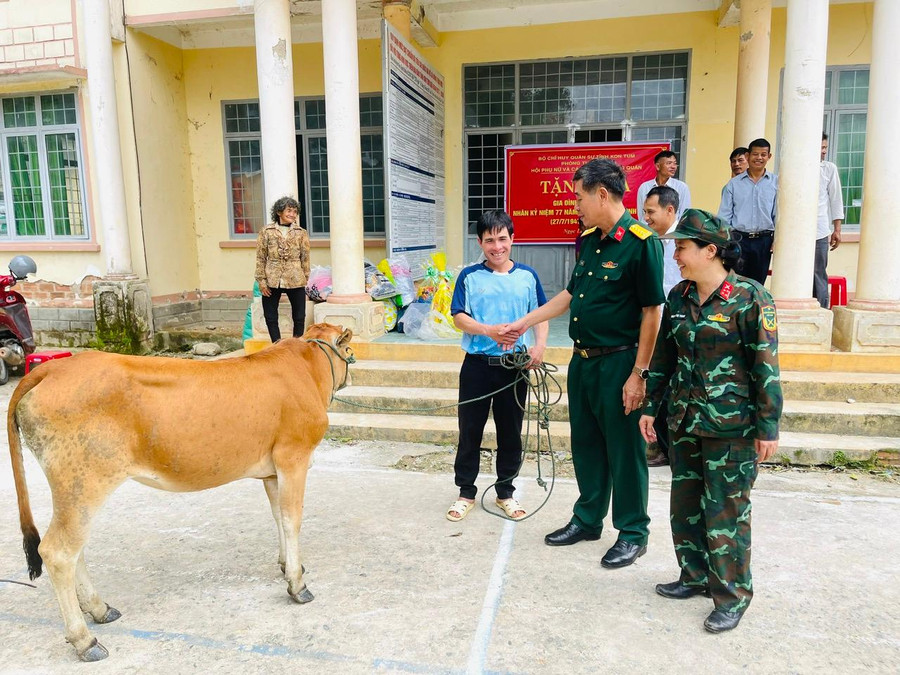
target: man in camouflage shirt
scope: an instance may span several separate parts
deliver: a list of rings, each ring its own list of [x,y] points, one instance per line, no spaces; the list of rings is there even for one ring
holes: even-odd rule
[[[757,464],[776,451],[782,400],[777,353],[777,323],[774,301],[763,286],[728,269],[738,254],[724,222],[705,212],[693,209],[685,213],[674,232],[666,236],[679,240],[675,255],[686,279],[674,287],[668,297],[650,369],[647,405],[640,423],[643,433],[652,440],[652,422],[667,384],[672,388],[668,412],[672,463],[671,518],[674,545],[681,572],[679,582],[657,585],[658,594],[679,599],[701,594],[712,596],[716,608],[704,625],[713,633],[735,628],[753,595],[750,567],[750,491],[757,474]]]

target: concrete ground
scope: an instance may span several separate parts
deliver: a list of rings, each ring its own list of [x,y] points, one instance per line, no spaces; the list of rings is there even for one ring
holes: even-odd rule
[[[736,632],[716,636],[705,633],[701,623],[713,606],[704,598],[673,602],[655,595],[652,585],[677,578],[668,519],[669,468],[651,469],[649,553],[628,569],[602,570],[598,560],[615,539],[610,525],[601,540],[558,549],[543,545],[544,534],[566,523],[577,491],[573,479],[559,480],[547,506],[533,518],[513,525],[475,508],[461,524],[448,522],[443,515],[455,495],[452,475],[390,469],[403,455],[432,453],[442,448],[415,444],[331,441],[320,446],[309,477],[302,541],[307,583],[317,599],[302,607],[290,602],[278,568],[275,530],[262,485],[249,479],[204,493],[168,494],[129,482],[114,494],[96,520],[86,556],[96,585],[106,600],[124,614],[116,623],[92,628],[111,656],[98,664],[80,664],[64,639],[57,605],[47,574],[35,581],[36,589],[0,582],[0,673],[249,673],[603,673],[607,672],[780,673],[895,673],[900,659],[900,588],[897,559],[900,552],[900,485],[861,475],[767,471],[760,476],[754,495],[754,602]],[[0,473],[0,578],[28,582],[8,461],[1,460]],[[49,490],[39,467],[26,451],[26,470],[35,519],[43,533],[50,518]],[[530,511],[545,495],[530,476],[521,478],[519,497]],[[16,380],[0,390],[3,411]]]

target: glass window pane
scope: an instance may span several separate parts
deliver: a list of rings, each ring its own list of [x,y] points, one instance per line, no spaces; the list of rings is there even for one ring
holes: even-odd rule
[[[634,58],[632,64],[632,85],[631,116],[634,121],[682,119],[685,115],[687,70],[687,54],[638,56]]]
[[[75,97],[73,93],[68,93],[64,94],[54,94],[41,96],[41,107],[42,123],[45,125],[70,125],[76,123]]]
[[[233,228],[233,233],[237,235],[257,233],[263,227],[265,211],[261,159],[260,141],[255,138],[245,140],[232,140],[228,141]]]
[[[825,105],[827,106],[831,104],[832,96],[832,89],[833,71],[826,71],[825,90],[825,98],[824,96]]]
[[[33,127],[37,125],[37,119],[35,109],[35,97],[19,97],[17,98],[8,98],[3,100],[3,113],[4,125],[6,128],[29,127]]]
[[[260,128],[259,107],[258,103],[234,103],[225,105],[225,123],[227,133],[242,133],[259,132]]]
[[[532,144],[563,144],[567,143],[568,134],[566,130],[556,130],[552,131],[526,132],[522,133],[521,143],[525,145]]]
[[[37,136],[30,135],[26,136],[11,136],[7,138],[7,156],[9,163],[13,209],[16,226],[16,234],[22,236],[40,236],[45,234],[43,200],[40,178]]]
[[[621,142],[623,139],[623,131],[620,127],[613,129],[583,129],[575,131],[575,142],[580,143],[591,142],[589,143],[600,142]]]
[[[502,209],[504,202],[504,146],[513,144],[513,135],[509,133],[497,134],[474,134],[467,136],[468,187],[467,202],[467,220],[469,233],[474,235],[477,221],[483,212],[490,209]]]
[[[310,130],[326,129],[325,106],[325,102],[322,98],[321,100],[307,100],[305,103],[305,113],[306,128]]]
[[[364,231],[365,234],[385,234],[384,209],[384,175],[383,152],[383,137],[380,133],[361,136]]]
[[[499,66],[470,66],[465,68],[464,91],[465,125],[471,127],[512,126],[515,122],[515,68],[512,64]]]
[[[681,171],[681,164],[682,130],[682,126],[660,126],[658,127],[636,127],[632,129],[632,140],[636,142],[647,141],[670,141],[672,150],[677,155],[679,162],[679,167],[676,177],[680,177]]]
[[[869,73],[868,69],[863,70],[850,70],[840,71],[839,77],[838,105],[863,105],[867,104],[868,95]]]
[[[523,126],[577,123],[584,124],[622,120],[625,115],[625,101],[627,74],[627,59],[622,58],[571,60],[542,64],[523,64],[520,68],[520,122]]]
[[[296,100],[294,102],[294,117],[295,131],[301,131],[301,115],[300,110],[301,106],[300,101]]]
[[[49,134],[45,137],[48,171],[50,182],[49,188],[53,222],[53,231],[55,235],[81,237],[86,235],[85,223],[82,205],[78,151],[75,132],[62,134]]]
[[[836,148],[834,159],[839,171],[845,208],[845,225],[858,225],[860,221],[867,117],[867,113],[863,112],[847,113],[838,113]]]
[[[383,115],[382,111],[383,103],[382,96],[366,96],[360,98],[360,127],[382,127],[383,123]]]
[[[8,236],[7,206],[5,189],[4,188],[4,176],[2,168],[2,162],[0,162],[0,237],[4,237]]]
[[[329,202],[327,170],[327,143],[325,137],[308,137],[309,178],[311,201],[310,205],[311,223],[311,234],[327,234],[329,230]]]

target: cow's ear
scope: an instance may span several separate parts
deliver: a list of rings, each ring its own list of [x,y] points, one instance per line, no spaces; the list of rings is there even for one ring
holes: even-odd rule
[[[338,344],[342,346],[348,344],[351,340],[353,336],[353,333],[351,329],[345,329],[341,334],[338,340]]]

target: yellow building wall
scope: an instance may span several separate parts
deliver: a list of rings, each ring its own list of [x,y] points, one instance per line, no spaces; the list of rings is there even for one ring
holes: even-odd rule
[[[128,32],[128,43],[134,122],[133,128],[140,168],[140,220],[143,230],[134,234],[142,244],[146,260],[146,270],[154,297],[201,288],[198,266],[197,239],[194,220],[195,208],[188,131],[191,121],[187,111],[181,50],[141,33]]]
[[[225,164],[224,131],[222,101],[258,99],[255,53],[251,47],[207,50],[185,50],[184,65],[189,137],[190,141],[200,282],[202,289],[229,290],[243,290],[252,286],[255,266],[254,248],[224,248],[219,244],[229,241],[229,211],[228,168]],[[324,74],[322,44],[293,44],[292,51],[295,97],[322,96],[324,92]],[[360,90],[364,93],[381,92],[380,40],[366,40],[359,43]],[[311,256],[313,265],[331,265],[330,248],[314,247]],[[384,257],[384,246],[366,247],[366,256],[377,261]]]
[[[732,147],[738,44],[738,27],[718,28],[715,11],[442,34],[440,46],[422,51],[425,57],[445,76],[446,120],[445,142],[447,251],[450,264],[462,263],[465,213],[464,192],[462,73],[466,64],[686,50],[691,50],[687,138],[682,154],[683,177],[691,187],[694,205],[715,211],[718,207],[721,188],[730,176],[727,157]],[[223,142],[222,101],[258,98],[253,48],[183,51],[184,80],[191,161],[200,287],[204,289],[245,290],[253,273],[253,248],[227,248],[229,199]],[[871,51],[871,3],[831,5],[828,53],[828,65],[868,64]],[[776,156],[780,77],[784,62],[785,9],[773,10],[768,100],[766,136],[773,142]],[[321,44],[294,44],[293,49],[295,95],[320,96],[325,92]],[[360,41],[360,87],[363,92],[381,91],[380,43],[376,40]],[[829,273],[847,276],[852,289],[856,258],[856,243],[847,243],[833,255]],[[330,264],[330,253],[327,248],[313,248],[313,264]],[[384,255],[384,248],[365,250],[368,257],[377,259]]]

